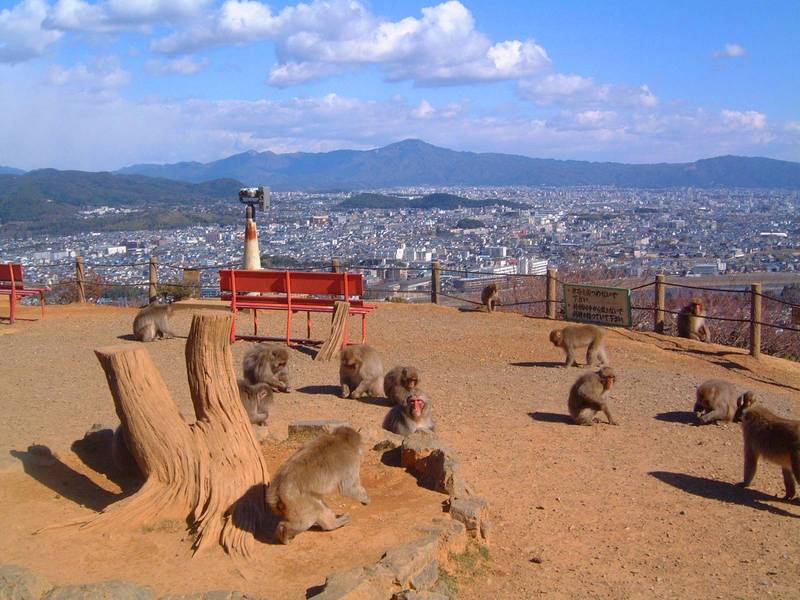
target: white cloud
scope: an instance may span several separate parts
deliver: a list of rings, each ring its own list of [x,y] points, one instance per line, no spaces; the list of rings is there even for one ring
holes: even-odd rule
[[[49,84],[57,86],[68,86],[93,92],[112,90],[127,86],[131,80],[130,74],[122,68],[115,56],[99,59],[90,65],[78,63],[71,67],[54,66],[49,69],[46,76],[46,80]]]
[[[194,75],[204,70],[209,66],[210,62],[207,58],[202,58],[198,60],[191,56],[182,56],[172,60],[163,60],[153,59],[146,62],[145,65],[146,70],[151,73],[164,76],[173,75]]]
[[[755,111],[742,111],[722,110],[721,115],[724,123],[738,129],[762,130],[766,128],[767,124],[767,118],[765,114]]]
[[[159,52],[177,54],[194,51],[207,46],[271,40],[276,44],[278,62],[270,72],[268,83],[278,86],[289,86],[365,65],[381,65],[389,80],[412,80],[421,85],[435,85],[513,79],[534,74],[551,63],[546,51],[532,40],[506,40],[494,44],[484,35],[476,30],[473,16],[463,4],[454,0],[423,9],[421,18],[409,17],[396,21],[383,20],[372,13],[358,0],[318,0],[285,8],[275,15],[266,4],[252,0],[227,0],[213,18],[153,41],[150,48]]]
[[[726,43],[724,49],[714,52],[714,58],[723,58],[728,57],[733,58],[745,56],[747,52],[745,48],[739,44],[733,43]]]
[[[575,106],[620,106],[654,108],[658,103],[658,99],[646,85],[634,87],[624,85],[602,84],[595,82],[593,78],[576,75],[568,75],[555,73],[536,79],[519,81],[518,90],[521,96],[542,106],[556,105]]]
[[[155,25],[173,22],[179,22],[201,16],[213,0],[108,0],[103,2],[91,3],[81,0],[58,0],[51,10],[45,23],[48,28],[61,31],[108,32],[143,29]]]
[[[16,63],[40,56],[54,43],[62,36],[61,32],[44,30],[41,26],[47,15],[48,5],[44,0],[24,0],[12,8],[0,10],[0,63]]]

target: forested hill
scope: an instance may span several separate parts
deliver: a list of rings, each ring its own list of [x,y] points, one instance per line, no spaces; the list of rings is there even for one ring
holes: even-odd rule
[[[407,140],[368,151],[342,150],[323,153],[297,153],[283,154],[249,151],[209,163],[189,162],[164,165],[142,164],[121,169],[120,173],[148,175],[192,182],[200,182],[220,178],[233,178],[250,185],[268,185],[277,190],[364,189],[414,185],[541,185],[552,186],[605,185],[647,188],[682,187],[735,187],[800,189],[800,163],[753,157],[724,156],[687,163],[632,164],[567,160],[542,159],[510,154],[459,152],[431,145],[419,140]]]
[[[94,229],[142,229],[180,226],[212,217],[203,215],[203,204],[215,200],[236,200],[240,182],[222,179],[198,184],[134,175],[120,175],[104,172],[96,173],[42,169],[20,175],[0,174],[0,226],[5,232],[28,231],[68,232],[85,230],[90,227]],[[137,214],[113,214],[89,221],[79,214],[79,210],[101,206],[129,209],[146,209]],[[175,206],[186,207],[177,212]]]

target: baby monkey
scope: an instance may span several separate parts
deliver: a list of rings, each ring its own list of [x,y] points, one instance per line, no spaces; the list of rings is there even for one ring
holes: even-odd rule
[[[396,366],[385,375],[383,382],[385,395],[395,405],[403,404],[407,395],[418,387],[420,379],[418,370],[414,367]]]

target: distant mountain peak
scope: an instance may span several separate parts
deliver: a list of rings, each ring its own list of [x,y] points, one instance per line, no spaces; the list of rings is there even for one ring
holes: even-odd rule
[[[689,163],[632,164],[532,158],[520,155],[458,151],[433,145],[417,138],[408,138],[383,147],[365,151],[341,150],[314,153],[302,152],[279,154],[270,151],[258,152],[252,149],[209,163],[180,163],[172,165],[135,165],[120,172],[166,178],[196,183],[222,178],[233,178],[247,185],[268,185],[277,191],[290,190],[370,189],[417,185],[450,186],[468,185],[473,186],[561,186],[586,185],[649,188],[685,187],[723,187],[800,189],[800,164],[765,158],[735,157],[730,156],[704,159]]]

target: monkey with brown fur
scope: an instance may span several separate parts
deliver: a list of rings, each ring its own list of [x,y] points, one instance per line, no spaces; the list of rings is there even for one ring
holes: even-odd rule
[[[497,283],[492,283],[485,286],[482,291],[481,297],[481,301],[489,313],[494,312],[495,307],[499,302],[499,293]]]
[[[250,348],[246,353],[243,359],[243,377],[252,384],[267,383],[274,391],[291,392],[292,390],[289,380],[288,368],[289,352],[287,348],[278,344],[271,344],[259,343]]]
[[[792,500],[796,494],[796,481],[800,481],[800,421],[779,417],[764,407],[757,404],[755,396],[752,392],[746,392],[740,399],[735,421],[741,420],[744,443],[744,470],[743,481],[736,485],[746,488],[751,484],[756,472],[759,457],[781,466],[785,489],[785,500]]]
[[[330,433],[323,433],[300,449],[281,465],[271,481],[267,493],[267,501],[274,512],[283,518],[276,531],[276,539],[286,545],[299,533],[307,530],[315,524],[327,531],[339,528],[351,521],[348,513],[337,515],[324,501],[323,496],[338,492],[342,495],[352,498],[366,505],[370,499],[360,480],[361,448],[361,437],[353,428],[342,426]]]
[[[690,303],[683,307],[677,316],[677,322],[678,336],[686,338],[706,342],[710,342],[711,337],[710,332],[705,322],[705,318],[706,314],[703,308],[703,301],[699,298],[693,298]]]
[[[696,400],[693,410],[702,425],[714,422],[730,422],[734,420],[739,402],[743,396],[734,385],[726,381],[718,379],[710,379],[702,383],[696,390]]]
[[[605,332],[603,328],[593,325],[577,325],[575,326],[568,326],[551,331],[549,338],[554,346],[562,348],[566,354],[565,367],[577,365],[576,356],[576,350],[587,345],[586,362],[588,367],[597,362],[598,366],[608,365],[609,363],[604,344]]]
[[[606,396],[616,380],[615,372],[609,367],[603,367],[596,372],[585,374],[578,378],[570,390],[568,401],[568,410],[575,422],[580,425],[591,425],[595,414],[599,411],[603,412],[611,425],[617,425],[609,409]]]
[[[382,395],[383,367],[381,359],[377,351],[370,346],[363,344],[347,346],[341,351],[340,360],[340,375],[341,397],[359,398],[366,395],[377,397]]]
[[[140,309],[133,322],[133,334],[136,340],[144,342],[151,342],[159,338],[168,339],[174,337],[175,334],[171,331],[169,320],[173,313],[173,308],[171,304],[163,304],[158,302],[154,302]]]
[[[419,430],[435,431],[435,424],[432,418],[432,406],[426,394],[418,388],[407,394],[403,404],[392,407],[384,419],[383,428],[399,435],[407,436]]]
[[[384,391],[387,398],[395,405],[403,404],[407,395],[416,389],[419,384],[420,379],[418,370],[414,367],[405,366],[396,366],[386,374],[383,381]]]
[[[265,383],[250,384],[247,380],[239,378],[237,382],[241,401],[248,415],[251,424],[258,425],[266,425],[269,415],[269,409],[273,402],[273,391],[269,384]]]

